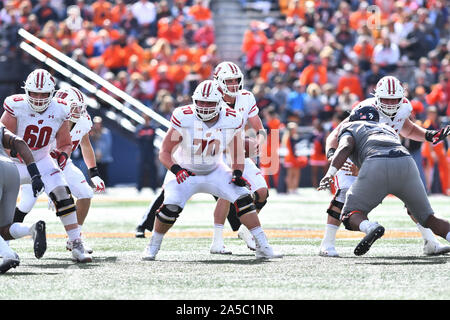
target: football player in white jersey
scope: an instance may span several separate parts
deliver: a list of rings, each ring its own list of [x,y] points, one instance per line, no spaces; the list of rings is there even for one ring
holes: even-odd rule
[[[259,110],[257,106],[255,98],[253,94],[243,88],[244,84],[244,77],[239,67],[234,62],[224,61],[216,66],[214,72],[214,78],[217,82],[222,94],[222,98],[227,105],[241,115],[246,127],[253,130],[256,135],[256,142],[254,139],[247,137],[248,142],[257,150],[264,142],[266,138],[266,134],[261,120],[258,114]],[[223,234],[224,223],[227,217],[232,227],[233,231],[238,231],[238,237],[244,240],[251,250],[255,250],[255,244],[253,238],[245,226],[235,222],[236,213],[230,203],[224,199],[218,199],[214,215],[214,232],[212,244],[209,251],[214,254],[232,254],[224,245]],[[245,166],[243,174],[244,178],[248,181],[255,200],[254,201],[257,212],[259,213],[266,203],[269,192],[267,184],[258,167],[252,158],[248,157],[245,160]]]
[[[72,153],[80,146],[85,163],[89,171],[90,177],[96,192],[105,192],[105,187],[104,182],[100,177],[96,165],[96,158],[89,137],[89,132],[92,127],[92,121],[86,109],[86,99],[83,93],[75,87],[65,87],[58,90],[55,95],[55,99],[63,99],[70,108],[70,122],[69,122],[72,145]],[[80,169],[74,165],[71,159],[68,159],[67,163],[62,172],[72,193],[76,199],[76,204],[77,218],[80,231],[88,213],[93,195],[93,191]],[[22,185],[20,202],[17,206],[16,219],[23,220],[24,216],[29,213],[36,203],[36,199],[32,193],[31,185]],[[55,159],[59,157],[59,152],[54,144],[50,155]],[[73,241],[68,240],[66,246],[67,250],[72,250],[73,245]],[[90,254],[94,251],[84,243],[85,250]],[[50,201],[50,207],[54,203]]]
[[[53,99],[55,88],[55,81],[48,71],[41,69],[35,69],[27,78],[24,86],[25,94],[18,94],[7,97],[4,102],[5,111],[0,120],[6,128],[23,139],[31,149],[45,186],[45,192],[53,200],[56,210],[56,214],[60,219],[70,240],[75,244],[72,253],[74,260],[81,262],[92,262],[91,256],[85,252],[82,242],[76,214],[76,207],[68,185],[61,171],[66,165],[71,153],[72,147],[69,128],[70,108],[64,100],[58,99]],[[26,166],[20,158],[16,158],[15,163],[19,171],[21,184],[30,184],[30,178]],[[50,149],[55,140],[59,154],[56,164],[50,155]]]
[[[256,211],[251,192],[246,188],[247,182],[243,177],[244,161],[242,133],[243,119],[235,110],[223,106],[222,98],[216,82],[212,80],[207,80],[200,83],[195,90],[192,97],[194,104],[176,108],[171,117],[171,127],[168,131],[163,141],[159,156],[161,163],[173,173],[166,176],[164,184],[164,202],[158,212],[150,242],[143,256],[143,260],[154,260],[160,248],[165,233],[172,227],[189,198],[196,193],[208,193],[231,202],[236,206],[239,219],[251,232],[256,241],[256,258],[281,258],[273,252],[261,227]],[[231,159],[231,169],[223,162],[223,154],[226,149],[230,149]]]
[[[375,107],[379,110],[380,117],[379,122],[384,123],[392,127],[400,135],[406,138],[418,141],[429,141],[436,144],[445,139],[448,134],[449,130],[448,126],[440,130],[427,130],[417,125],[409,119],[412,109],[411,104],[404,94],[404,90],[399,80],[392,76],[385,76],[377,83],[373,97],[365,100],[356,106],[362,105],[366,106],[371,105]],[[328,214],[324,237],[322,240],[319,251],[319,255],[329,257],[337,257],[339,256],[335,248],[336,233],[341,223],[340,216],[345,200],[345,195],[357,177],[348,173],[353,165],[349,159],[347,161],[347,170],[343,169],[339,170],[334,181],[337,190],[333,198],[327,211]],[[431,230],[422,226],[410,215],[410,216],[416,224],[424,240],[424,254],[429,255],[433,255],[442,254],[450,252],[450,246],[442,245],[436,238]],[[337,127],[332,132],[327,139],[326,144],[327,159],[331,160],[334,152],[337,146],[337,138],[341,125],[349,120],[347,118]]]

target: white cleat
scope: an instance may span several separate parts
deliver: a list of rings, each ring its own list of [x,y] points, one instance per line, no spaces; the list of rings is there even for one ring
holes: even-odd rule
[[[92,262],[92,256],[88,253],[86,251],[83,245],[83,243],[81,239],[72,240],[70,245],[72,249],[71,251],[72,253],[73,259],[77,262],[85,263]]]
[[[156,256],[159,251],[159,247],[151,246],[147,246],[142,257],[142,260],[147,261],[154,261]]]
[[[85,252],[89,253],[87,254],[91,254],[93,253],[93,249],[86,244],[83,240],[80,241],[82,241]],[[71,241],[67,241],[66,244],[66,249],[70,251],[72,251],[73,242]]]
[[[20,264],[20,260],[19,257],[15,252],[13,256],[5,255],[4,255],[2,263],[0,265],[0,274],[2,274],[6,273],[9,269],[14,268],[15,268]]]
[[[445,254],[450,252],[450,246],[446,245],[442,245],[442,244],[436,241],[436,242],[425,240],[424,243],[423,251],[425,255],[429,256]]]
[[[256,248],[255,253],[256,259],[268,259],[281,258],[284,256],[281,254],[275,254],[273,251],[272,247],[269,245],[268,245],[261,247],[257,245]]]
[[[226,245],[220,244],[215,244],[213,243],[210,248],[210,253],[213,254],[231,255],[233,253],[224,246]]]
[[[328,257],[339,257],[339,255],[334,247],[330,247],[326,248],[324,247],[320,247],[319,254],[319,256]]]
[[[238,231],[238,238],[242,239],[247,245],[247,246],[250,250],[255,251],[256,249],[256,243],[254,238],[250,231],[243,225],[241,225]]]

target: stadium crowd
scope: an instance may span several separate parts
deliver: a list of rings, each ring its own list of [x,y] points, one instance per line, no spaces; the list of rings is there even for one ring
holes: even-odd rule
[[[265,126],[269,131],[280,130],[278,154],[282,161],[279,174],[266,176],[270,186],[282,192],[296,192],[304,169],[311,169],[311,181],[306,183],[316,187],[328,164],[324,152],[324,143],[328,133],[346,116],[356,102],[369,97],[377,81],[387,74],[394,75],[404,84],[417,122],[427,128],[439,128],[450,119],[450,72],[449,9],[444,0],[403,0],[395,1],[379,0],[365,1],[279,0],[275,1],[241,1],[244,10],[249,7],[276,8],[281,14],[267,14],[267,18],[252,21],[243,36],[240,66],[245,75],[244,87],[254,93]],[[19,84],[37,63],[17,47],[20,41],[17,31],[22,27],[86,66],[162,115],[168,118],[175,107],[189,102],[193,90],[200,81],[211,78],[214,67],[223,59],[217,49],[212,11],[207,0],[164,0],[160,1],[140,0],[77,0],[73,1],[51,0],[0,0],[0,20],[2,31],[0,54],[2,61],[20,61],[15,74]],[[429,143],[403,142],[416,157],[422,157],[422,179],[429,193],[435,192],[447,194],[449,179],[448,169],[450,156],[448,142],[434,146]],[[19,89],[1,86],[0,94],[2,98]]]

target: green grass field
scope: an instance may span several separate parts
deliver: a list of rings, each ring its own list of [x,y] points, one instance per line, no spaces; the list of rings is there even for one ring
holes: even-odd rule
[[[395,198],[388,198],[368,216],[386,227],[386,235],[376,242],[366,255],[358,257],[352,253],[363,233],[345,231],[342,226],[338,233],[337,248],[341,258],[325,258],[317,255],[326,219],[325,211],[331,198],[330,193],[301,188],[298,196],[277,195],[272,192],[267,205],[259,216],[275,250],[284,254],[284,258],[268,261],[255,261],[254,255],[229,227],[225,226],[225,243],[234,253],[228,256],[209,254],[212,232],[214,202],[210,195],[197,195],[187,204],[178,221],[164,240],[156,261],[141,261],[142,252],[149,241],[150,232],[145,239],[136,239],[133,231],[153,196],[151,192],[138,194],[132,188],[113,188],[105,195],[96,196],[83,230],[84,239],[94,250],[94,262],[89,264],[77,264],[71,261],[71,254],[65,250],[65,239],[62,225],[52,212],[48,210],[46,200],[40,201],[24,222],[32,223],[42,218],[47,224],[48,250],[40,261],[34,257],[31,238],[10,241],[10,245],[20,256],[21,264],[0,277],[0,299],[5,300],[186,300],[391,300],[441,300],[450,297],[449,255],[430,257],[422,255],[423,242],[415,226],[407,215],[402,203]],[[430,199],[435,213],[450,220],[450,198],[433,195]]]

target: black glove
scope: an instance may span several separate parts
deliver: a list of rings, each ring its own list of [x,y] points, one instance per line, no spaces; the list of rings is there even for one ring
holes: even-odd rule
[[[45,188],[43,181],[42,181],[40,173],[35,163],[30,163],[27,167],[29,173],[31,177],[32,183],[32,188],[34,197],[36,197],[44,191],[44,186]]]
[[[425,139],[430,142],[431,142],[435,145],[439,143],[441,141],[445,140],[445,139],[450,133],[450,125],[447,125],[446,127],[439,130],[427,130],[425,134]]]
[[[183,168],[177,164],[174,164],[170,169],[170,171],[176,175],[176,179],[178,183],[179,184],[180,184],[186,180],[189,176],[194,176],[196,175],[192,172],[188,170]]]
[[[234,170],[233,173],[231,182],[240,187],[250,186],[250,183],[241,175],[243,174],[241,170]]]

